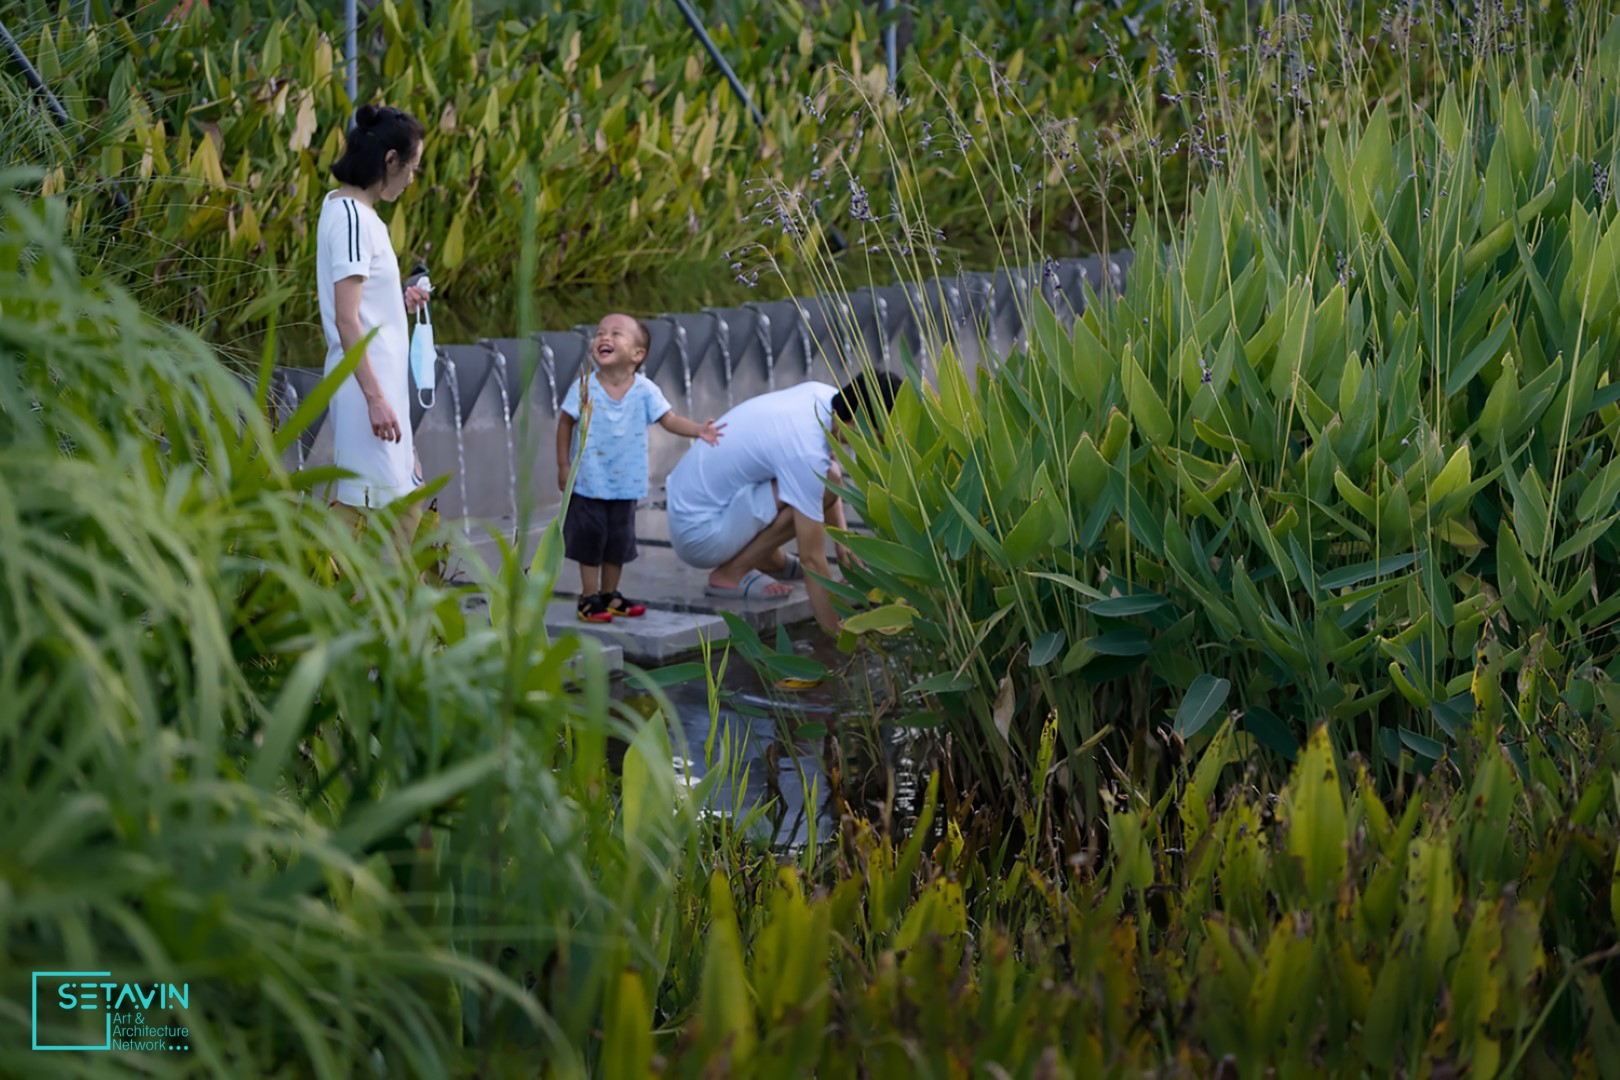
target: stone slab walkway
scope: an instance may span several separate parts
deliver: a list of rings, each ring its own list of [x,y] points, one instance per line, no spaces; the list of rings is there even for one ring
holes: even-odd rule
[[[546,613],[546,626],[554,633],[577,630],[618,648],[622,660],[645,667],[668,664],[697,654],[704,640],[717,644],[730,636],[721,612],[731,612],[761,634],[773,634],[777,627],[809,621],[813,616],[804,582],[793,582],[793,594],[778,600],[723,600],[706,595],[707,572],[683,564],[668,545],[667,522],[660,501],[637,512],[638,558],[626,568],[621,590],[628,597],[649,607],[646,615],[632,619],[617,619],[609,624],[587,624],[576,618],[575,604],[580,584],[577,565],[566,561],[556,588],[556,598]],[[484,528],[474,525],[470,545],[486,562],[496,558],[500,547]],[[545,525],[540,523],[523,538],[522,557],[531,559]]]
[[[639,665],[655,664],[663,661],[639,658],[628,653],[624,641],[610,639],[600,634],[590,634],[600,649],[608,670],[615,674],[622,672],[626,660]],[[593,629],[573,618],[573,605],[569,600],[554,601],[547,612],[546,621],[547,627],[554,637],[563,630],[578,629]],[[487,601],[482,595],[474,594],[467,597],[462,604],[462,611],[468,619],[488,620],[489,610]],[[572,625],[563,625],[564,609]],[[570,661],[568,667],[572,673],[577,666],[574,661]],[[720,628],[725,629],[723,621]]]

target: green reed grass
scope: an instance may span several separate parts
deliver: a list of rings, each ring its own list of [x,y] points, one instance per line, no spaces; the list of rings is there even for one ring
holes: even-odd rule
[[[673,930],[674,874],[696,856],[690,814],[677,798],[662,730],[609,703],[600,653],[571,636],[550,642],[540,624],[549,580],[525,577],[514,556],[478,581],[500,616],[488,627],[463,611],[462,592],[428,585],[383,548],[384,529],[353,535],[314,496],[332,470],[287,475],[278,460],[298,427],[271,433],[253,396],[195,337],[146,317],[126,293],[77,267],[63,201],[7,195],[0,216],[0,345],[8,374],[0,383],[0,527],[6,602],[0,606],[0,759],[4,760],[5,939],[4,1071],[21,1075],[121,1075],[135,1067],[158,1074],[439,1075],[542,1061],[576,1074],[598,1055],[593,1023],[615,972],[632,963],[659,979]],[[190,984],[191,1052],[161,1056],[31,1054],[28,971],[67,967]],[[622,786],[605,769],[609,738],[632,743]],[[7,191],[39,179],[5,174]],[[46,1036],[71,1025],[45,1014]]]
[[[757,234],[745,191],[750,181],[768,176],[808,193],[813,172],[880,169],[885,156],[826,69],[837,63],[875,95],[885,82],[873,13],[856,5],[750,10],[748,19],[714,21],[713,31],[768,120],[762,132],[701,54],[681,19],[666,6],[624,2],[591,8],[555,3],[533,6],[524,19],[474,19],[469,0],[445,0],[427,26],[418,4],[379,3],[365,19],[360,83],[365,97],[406,107],[422,118],[430,132],[419,182],[386,214],[401,257],[427,261],[448,298],[497,295],[508,305],[526,202],[538,198],[536,286],[656,277],[670,264],[727,266],[723,255]],[[343,88],[340,7],[276,4],[202,7],[180,25],[164,23],[161,4],[115,19],[103,11],[88,29],[52,4],[30,4],[13,29],[90,140],[83,154],[47,164],[52,191],[118,184],[135,205],[132,216],[115,215],[108,200],[78,200],[74,229],[109,232],[120,241],[108,257],[147,306],[226,344],[252,340],[275,310],[283,327],[316,321],[306,299],[312,219],[351,108]],[[943,86],[958,87],[973,55],[1014,30],[1053,42],[1064,19],[1030,11],[989,14],[975,4],[917,11],[911,52]],[[975,250],[1022,213],[1009,204],[987,223],[970,197],[971,181],[948,159],[923,155],[911,167],[918,181],[952,197],[933,216],[953,251]],[[1108,84],[1053,54],[1049,63],[1025,62],[1017,93],[1088,125],[1112,111]],[[817,191],[830,215],[848,204],[848,193]],[[1048,223],[1057,234],[1076,227],[1055,214]]]
[[[1605,883],[1615,857],[1612,732],[1599,756],[1562,778],[1539,735],[1526,741],[1533,779],[1527,782],[1499,747],[1486,748],[1470,784],[1437,774],[1401,804],[1387,805],[1364,766],[1342,770],[1325,728],[1318,728],[1274,796],[1237,781],[1256,748],[1228,719],[1199,754],[1194,768],[1154,801],[1137,791],[1108,808],[1109,851],[1081,846],[1071,858],[1005,860],[993,842],[952,821],[938,844],[929,831],[940,789],[930,784],[918,833],[902,846],[857,823],[842,838],[840,876],[820,889],[793,869],[712,876],[701,989],[688,1023],[646,1039],[640,1017],[615,1007],[607,1022],[625,1044],[657,1047],[668,1075],[922,1075],[977,1069],[1014,1075],[1094,1076],[1116,1071],[1180,1077],[1263,1074],[1344,1077],[1458,1069],[1480,1077],[1602,1075],[1604,1050],[1620,1032],[1604,981],[1620,957],[1613,940],[1620,899]]]
[[[1311,726],[1328,720],[1341,746],[1370,754],[1379,773],[1434,767],[1470,722],[1499,722],[1503,703],[1474,686],[1479,657],[1527,679],[1517,723],[1557,722],[1578,743],[1612,691],[1611,545],[1613,202],[1607,179],[1616,153],[1613,88],[1577,75],[1613,62],[1620,40],[1597,8],[1390,21],[1390,14],[1324,4],[1244,23],[1202,12],[1199,49],[1137,66],[1111,51],[1127,122],[1093,154],[1038,153],[1063,129],[1010,94],[1012,64],[988,59],[968,116],[943,92],[921,122],[881,97],[861,101],[890,157],[890,195],[853,169],[839,181],[856,193],[853,235],[903,276],[928,275],[929,191],[907,181],[906,164],[940,132],[974,179],[983,211],[1033,196],[1036,182],[1078,193],[1111,170],[1134,188],[1133,265],[1121,296],[1098,287],[1078,323],[1055,315],[1036,294],[1018,294],[1028,340],[1002,367],[968,382],[952,356],[939,357],[929,389],[900,403],[886,444],[860,440],[847,462],[850,497],[879,539],[853,538],[852,601],[873,587],[891,605],[857,623],[864,631],[909,629],[946,663],[918,689],[947,713],[972,776],[1005,794],[1034,764],[1038,731],[1055,715],[1065,784],[1095,820],[1100,789],[1161,770],[1202,727],[1235,708],[1262,743],[1291,759]],[[771,187],[769,206],[833,295],[877,277],[816,256],[816,226],[796,191]],[[848,372],[873,363],[836,315],[826,349]],[[1007,237],[1008,266],[1040,273],[1038,236],[1028,227]]]

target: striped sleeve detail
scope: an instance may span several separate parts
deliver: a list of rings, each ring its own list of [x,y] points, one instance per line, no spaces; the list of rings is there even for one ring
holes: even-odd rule
[[[344,207],[347,225],[348,254],[351,262],[360,262],[359,230],[360,226],[358,213],[352,199],[345,198],[341,200]]]

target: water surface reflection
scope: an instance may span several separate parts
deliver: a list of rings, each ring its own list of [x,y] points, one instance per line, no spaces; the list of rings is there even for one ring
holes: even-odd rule
[[[845,657],[810,628],[794,634],[794,651],[818,659],[835,672],[832,678],[808,691],[784,691],[767,683],[737,655],[730,657],[723,675],[718,708],[712,714],[707,687],[699,680],[666,689],[676,717],[670,733],[677,776],[695,786],[715,768],[724,768],[724,749],[729,740],[734,764],[719,781],[705,810],[740,822],[762,807],[764,811],[750,830],[759,841],[785,853],[797,853],[810,841],[812,820],[818,842],[834,834],[844,802],[873,820],[887,820],[893,811],[908,816],[918,788],[911,753],[916,735],[872,721],[886,712],[895,692],[894,676],[880,655],[867,648]],[[648,716],[654,712],[650,698],[627,689],[624,699]]]

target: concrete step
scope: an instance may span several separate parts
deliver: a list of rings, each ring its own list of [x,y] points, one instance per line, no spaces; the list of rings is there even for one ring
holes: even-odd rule
[[[688,566],[669,548],[648,545],[641,548],[638,559],[626,566],[620,589],[627,597],[655,609],[713,616],[717,622],[720,611],[730,611],[758,631],[774,631],[778,625],[790,625],[813,618],[804,582],[793,582],[793,594],[779,600],[735,600],[710,597],[705,592],[708,572]],[[577,597],[580,583],[576,564],[566,562],[563,574],[555,588],[559,595]]]
[[[615,619],[612,623],[589,623],[578,620],[575,599],[559,595],[546,609],[545,624],[553,639],[567,632],[590,638],[601,645],[610,671],[619,672],[626,661],[644,667],[667,665],[700,654],[705,641],[717,645],[730,636],[726,623],[718,615],[650,609],[640,617]],[[470,617],[488,617],[487,601],[479,594],[464,600],[463,611]]]
[[[663,662],[631,656],[622,640],[610,639],[601,633],[588,633],[595,647],[600,649],[609,672],[616,675],[622,672],[626,658],[639,665]],[[564,631],[576,629],[589,631],[599,629],[580,622],[575,618],[573,602],[564,600],[556,600],[547,608],[546,625],[554,638]],[[488,600],[481,594],[469,594],[462,602],[462,610],[465,618],[487,620],[489,615]],[[567,666],[571,674],[577,672],[577,661],[570,660]],[[720,623],[721,632],[725,630],[724,622]]]
[[[546,626],[554,635],[570,631],[596,638],[610,648],[617,648],[625,661],[644,667],[664,665],[701,654],[703,643],[718,644],[730,636],[726,623],[717,615],[650,608],[643,616],[632,618],[615,618],[611,624],[586,623],[577,618],[575,600],[571,597],[562,597],[553,601],[546,614]]]
[[[778,625],[791,625],[814,618],[803,581],[793,582],[794,593],[780,600],[731,600],[706,596],[707,571],[692,568],[681,561],[670,548],[648,544],[641,547],[639,557],[625,568],[621,590],[628,598],[661,612],[711,616],[721,631],[725,627],[718,613],[728,610],[759,632],[773,632]],[[577,564],[565,561],[562,573],[555,587],[556,596],[569,598],[565,621],[571,627],[596,629],[575,619],[573,604],[579,593],[580,581]],[[661,624],[685,650],[697,646],[689,623]],[[492,561],[499,551],[493,539],[476,531],[469,543],[485,561]],[[523,545],[523,560],[532,558],[541,531],[537,529],[528,534]],[[649,646],[637,655],[660,655],[660,649]],[[617,620],[609,626],[620,627],[645,620]],[[717,640],[725,634],[714,634],[710,639]]]

